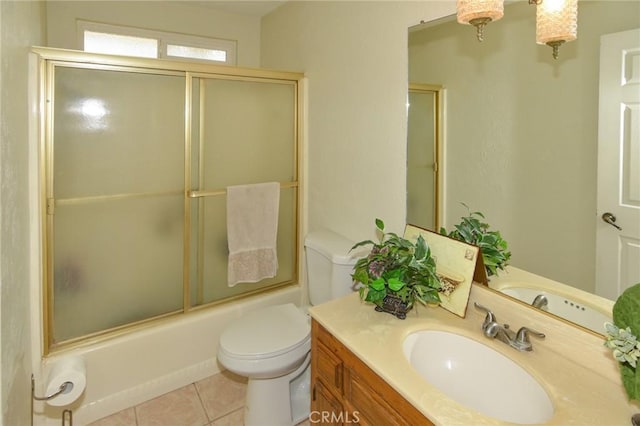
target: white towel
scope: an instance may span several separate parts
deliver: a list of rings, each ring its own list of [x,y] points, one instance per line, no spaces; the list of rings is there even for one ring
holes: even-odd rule
[[[275,277],[278,267],[276,242],[277,233],[280,187],[278,181],[260,184],[232,186],[227,188],[227,234],[229,251],[228,266],[228,286],[232,287],[241,282],[249,282],[254,283],[266,278]]]

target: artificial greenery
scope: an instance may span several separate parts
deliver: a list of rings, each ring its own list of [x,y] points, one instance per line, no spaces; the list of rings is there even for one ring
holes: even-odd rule
[[[605,323],[605,327],[607,335],[605,346],[612,349],[614,358],[621,363],[628,363],[634,370],[637,366],[638,359],[640,358],[640,343],[629,327],[624,328],[620,328],[610,323]]]
[[[507,266],[511,256],[507,243],[502,237],[499,231],[495,230],[490,230],[490,225],[482,221],[485,217],[480,211],[470,212],[469,208],[466,204],[462,203],[469,212],[467,216],[461,218],[461,223],[454,225],[455,229],[449,232],[443,227],[439,230],[441,234],[480,247],[486,271],[488,276],[497,275],[498,270],[503,270]]]
[[[355,244],[351,250],[364,246],[371,245],[371,250],[367,256],[358,260],[354,267],[352,277],[354,281],[362,284],[359,291],[362,299],[382,307],[384,297],[391,293],[398,297],[411,308],[416,300],[424,304],[435,304],[440,302],[438,291],[441,282],[436,274],[436,266],[429,247],[423,237],[419,236],[415,244],[393,233],[384,233],[384,222],[376,218],[375,223],[380,236],[379,243],[368,239]]]
[[[640,355],[640,346],[636,336],[640,336],[640,282],[625,290],[618,298],[613,307],[613,320],[615,325],[607,324],[606,329],[608,336],[605,345],[613,350],[614,357],[618,360],[623,384],[630,400],[640,400],[640,372],[637,368],[637,362]]]

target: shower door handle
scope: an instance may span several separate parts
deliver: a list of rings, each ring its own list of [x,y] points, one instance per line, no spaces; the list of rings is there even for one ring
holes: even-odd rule
[[[616,217],[616,216],[609,212],[605,212],[601,217],[603,221],[621,231],[622,229],[620,226],[615,223],[617,218]]]

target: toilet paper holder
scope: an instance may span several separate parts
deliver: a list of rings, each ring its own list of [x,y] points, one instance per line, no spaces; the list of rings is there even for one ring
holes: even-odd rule
[[[73,387],[73,383],[68,381],[61,384],[58,390],[50,395],[46,395],[41,397],[35,395],[35,382],[33,374],[31,376],[31,393],[32,397],[31,406],[32,417],[31,418],[31,426],[33,426],[33,401],[48,401],[54,398],[63,393],[70,391]],[[67,426],[67,420],[69,421],[68,426],[73,426],[73,419],[71,410],[65,409],[62,414],[62,426]]]
[[[35,376],[31,375],[31,386],[32,398],[37,401],[48,401],[54,398],[63,393],[70,391],[73,387],[73,383],[68,381],[61,384],[58,390],[50,395],[42,396],[44,397],[39,397],[35,395],[35,382],[34,377]]]

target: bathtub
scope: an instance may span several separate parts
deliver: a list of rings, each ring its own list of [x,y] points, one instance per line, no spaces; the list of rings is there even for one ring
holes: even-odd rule
[[[301,300],[301,287],[294,285],[285,288],[191,313],[150,325],[144,328],[112,339],[51,355],[42,361],[40,374],[35,374],[37,395],[43,395],[48,371],[61,357],[78,356],[84,359],[86,366],[87,387],[82,397],[70,407],[73,411],[74,425],[84,425],[93,421],[220,372],[222,368],[215,362],[219,336],[227,324],[247,311],[261,307],[290,302],[299,305]],[[52,407],[38,402],[34,406],[34,426],[60,426],[63,408]]]
[[[490,287],[527,304],[531,305],[537,296],[542,295],[546,297],[548,303],[538,309],[546,311],[600,334],[604,334],[604,322],[612,322],[612,308],[614,302],[569,286],[531,273],[514,267],[509,267],[497,277],[492,277],[489,282]]]

